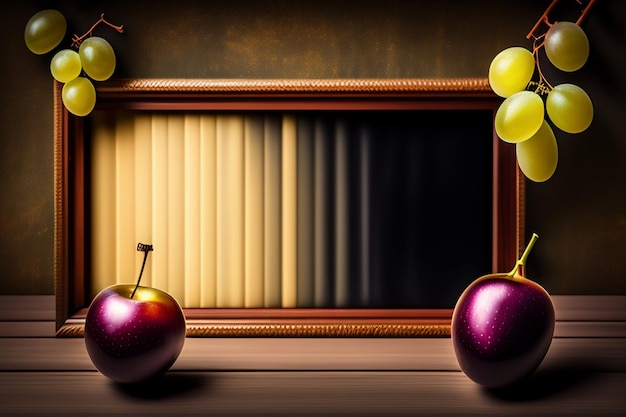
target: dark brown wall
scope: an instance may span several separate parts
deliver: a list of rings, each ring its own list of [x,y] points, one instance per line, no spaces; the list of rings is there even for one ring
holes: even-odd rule
[[[136,1],[41,1],[27,0],[4,5],[0,14],[0,89],[3,99],[0,116],[0,294],[53,294],[53,213],[52,80],[48,70],[51,55],[37,56],[29,52],[23,42],[24,25],[32,14],[44,8],[58,8],[66,17],[70,25],[64,46],[69,47],[69,35],[83,32],[104,12],[107,19],[127,28],[123,36],[103,27],[96,33],[106,37],[116,50],[118,60],[117,77],[196,78],[306,78],[485,77],[492,57],[507,46],[532,46],[524,37],[551,1],[486,1],[474,2],[462,0],[440,1],[202,1],[180,0],[168,2]],[[556,175],[545,184],[527,184],[527,232],[535,231],[541,236],[532,254],[528,273],[554,294],[626,294],[626,119],[624,111],[626,60],[622,51],[626,40],[626,1],[600,0],[584,24],[591,44],[591,57],[584,69],[572,74],[547,73],[553,82],[575,82],[587,90],[595,105],[595,118],[590,130],[576,136],[557,133],[561,158]],[[576,18],[575,1],[563,0],[558,19]]]

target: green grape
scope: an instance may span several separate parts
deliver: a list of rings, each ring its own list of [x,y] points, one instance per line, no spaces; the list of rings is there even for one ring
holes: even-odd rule
[[[579,133],[587,129],[590,125],[592,121],[594,112],[591,100],[585,91],[581,88],[572,84],[561,84],[554,87],[550,92],[546,100],[546,111],[550,119],[556,127],[567,133]]]
[[[544,106],[543,101],[539,95],[530,91],[520,91],[505,99],[501,104],[496,113],[495,120],[495,126],[496,132],[500,138],[506,142],[515,143],[523,141],[528,139],[537,132],[541,125],[544,118]]]
[[[571,72],[579,69],[586,63],[589,53],[589,43],[586,35],[581,27],[572,22],[563,21],[553,24],[546,34],[544,46],[546,54],[550,62],[557,68],[566,72]]]
[[[61,42],[65,35],[67,28],[67,23],[65,18],[59,11],[51,9],[42,10],[31,17],[28,21],[25,27],[24,37],[27,48],[32,52],[38,55],[44,54],[52,50]]]
[[[69,49],[64,49],[55,54],[51,61],[50,70],[53,77],[59,82],[66,83],[79,76],[82,69],[81,60],[79,55],[76,51]]]
[[[491,87],[496,94],[505,98],[525,89],[531,79],[534,72],[535,62],[533,54],[527,49],[520,47],[510,47],[497,54],[492,61],[489,68],[489,82]]]
[[[519,167],[526,177],[535,182],[543,182],[551,178],[556,170],[558,162],[558,147],[556,139],[552,129],[548,123],[544,120],[540,128],[530,139],[516,144],[516,154]]]
[[[90,80],[84,77],[77,77],[64,85],[62,89],[62,100],[68,111],[77,116],[85,116],[91,112],[95,106],[96,98],[96,92],[94,87]]]
[[[84,40],[79,47],[79,53],[85,73],[94,80],[99,81],[104,81],[111,77],[116,67],[116,59],[114,51],[108,41],[100,37],[93,36]]]

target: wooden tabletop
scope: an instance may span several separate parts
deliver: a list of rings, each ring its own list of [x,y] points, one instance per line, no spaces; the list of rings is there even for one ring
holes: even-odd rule
[[[179,359],[165,376],[149,385],[127,386],[115,384],[96,371],[89,359],[82,338],[63,339],[51,337],[31,338],[0,338],[0,415],[236,415],[360,415],[465,415],[478,413],[484,415],[621,415],[626,411],[626,338],[555,338],[546,358],[533,377],[514,389],[492,391],[484,389],[469,380],[459,369],[448,338],[357,339],[251,338],[188,338]]]

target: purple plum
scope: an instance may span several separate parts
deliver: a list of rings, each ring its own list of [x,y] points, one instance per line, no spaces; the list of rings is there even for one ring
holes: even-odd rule
[[[94,298],[88,310],[85,322],[84,340],[88,354],[96,368],[111,380],[122,383],[134,383],[144,381],[160,375],[167,371],[176,360],[181,352],[186,337],[186,324],[183,312],[177,301],[166,292],[153,288],[130,285],[114,285],[103,290]]]
[[[551,344],[555,325],[555,311],[550,295],[542,286],[521,275],[520,268],[524,263],[538,235],[534,234],[532,239],[521,258],[510,273],[485,275],[477,279],[468,286],[457,301],[452,318],[451,334],[455,354],[461,369],[471,380],[485,387],[494,388],[507,386],[519,381],[533,373],[543,360]]]

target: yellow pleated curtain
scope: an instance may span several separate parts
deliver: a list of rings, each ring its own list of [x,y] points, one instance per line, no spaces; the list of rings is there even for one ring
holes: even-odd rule
[[[136,251],[137,242],[150,243],[155,247],[145,268],[141,283],[168,291],[185,307],[339,307],[347,305],[349,289],[348,236],[348,157],[345,127],[340,121],[331,126],[332,132],[316,127],[314,121],[287,114],[101,112],[95,111],[93,117],[90,147],[91,210],[91,280],[92,296],[104,287],[117,283],[134,283],[141,267],[143,253]],[[362,174],[367,176],[366,155],[360,155]],[[360,242],[361,259],[366,260],[367,241]],[[365,134],[360,147],[362,153],[367,154]],[[367,286],[362,286],[362,299],[367,299]],[[363,279],[367,279],[367,268],[360,268]],[[366,190],[361,190],[360,197],[367,199]],[[329,222],[337,226],[329,230]]]

